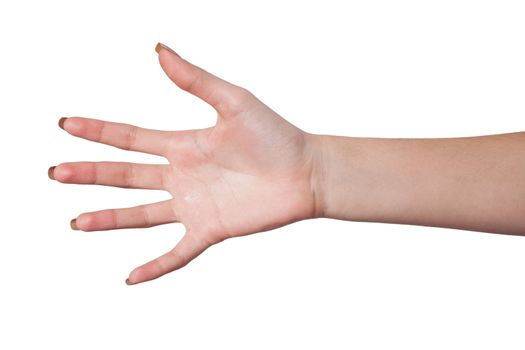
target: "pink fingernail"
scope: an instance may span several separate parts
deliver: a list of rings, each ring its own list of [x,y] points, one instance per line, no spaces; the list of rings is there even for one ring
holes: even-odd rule
[[[129,279],[128,277],[125,281],[126,284],[128,285],[132,285],[135,283],[132,283]]]

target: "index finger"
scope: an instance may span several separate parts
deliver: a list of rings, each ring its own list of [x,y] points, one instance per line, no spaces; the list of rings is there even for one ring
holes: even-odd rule
[[[146,129],[127,124],[111,122],[88,118],[73,117],[61,118],[59,122],[59,126],[72,135],[92,141],[109,145],[126,150],[142,152],[161,156],[165,156],[172,136],[172,132],[158,130]]]

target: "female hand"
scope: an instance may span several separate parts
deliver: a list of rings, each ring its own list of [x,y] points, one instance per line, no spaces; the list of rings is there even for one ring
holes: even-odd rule
[[[71,135],[123,149],[148,153],[168,158],[169,165],[155,165],[109,162],[85,162],[63,163],[49,170],[49,177],[63,183],[91,184],[170,191],[173,199],[131,208],[111,209],[81,214],[71,224],[73,229],[91,231],[152,226],[176,222],[183,223],[187,232],[174,248],[165,254],[133,270],[125,283],[134,284],[154,279],[184,266],[210,246],[229,238],[272,229],[296,221],[316,216],[314,173],[316,156],[314,136],[300,130],[286,121],[246,90],[225,81],[193,65],[162,44],[156,46],[162,69],[175,84],[210,104],[218,113],[216,126],[207,129],[180,131],[161,131],[144,129],[129,125],[77,117],[62,118],[59,125]]]

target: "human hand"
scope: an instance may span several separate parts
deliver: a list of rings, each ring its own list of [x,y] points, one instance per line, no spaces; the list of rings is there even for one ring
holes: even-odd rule
[[[159,165],[106,162],[85,162],[63,163],[49,169],[49,177],[63,183],[91,184],[170,191],[173,199],[131,208],[111,209],[81,214],[71,222],[72,229],[91,231],[154,226],[167,223],[180,222],[186,227],[186,233],[171,251],[133,270],[125,283],[134,284],[154,279],[184,266],[212,245],[231,237],[240,236],[276,228],[299,220],[316,217],[316,206],[314,172],[317,155],[315,137],[290,124],[246,90],[220,79],[183,59],[166,46],[159,44],[156,48],[162,69],[175,84],[210,104],[219,113],[214,127],[199,130],[173,131],[148,130],[129,125],[77,117],[61,118],[59,125],[71,135],[125,149],[153,154],[167,158],[169,165]]]

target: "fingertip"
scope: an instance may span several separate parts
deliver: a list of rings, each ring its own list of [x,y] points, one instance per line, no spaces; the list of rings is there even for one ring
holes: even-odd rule
[[[166,50],[168,52],[177,56],[178,57],[180,57],[181,56],[172,49],[166,45],[162,44],[163,43],[158,42],[155,47],[155,50],[159,55],[162,50]]]
[[[52,167],[54,169],[49,168],[48,175],[52,176],[52,179],[60,182],[65,183],[70,182],[74,175],[74,172],[71,166],[65,163]]]
[[[70,117],[66,118],[62,118],[66,120],[62,123],[62,129],[73,135],[77,136],[82,134],[83,129],[85,129],[86,121],[89,121],[85,118],[77,117]]]
[[[147,272],[148,271],[144,271],[143,266],[148,265],[146,264],[141,266],[140,266],[131,271],[127,279],[126,280],[126,284],[131,285],[133,285],[145,282],[155,278],[155,277],[150,276]]]
[[[71,222],[71,226],[73,230],[79,230],[87,232],[89,231],[93,231],[97,229],[94,215],[91,213],[85,213],[81,214]]]
[[[137,267],[129,273],[128,280],[133,284],[137,284],[146,282],[157,279],[162,276],[171,271],[165,271],[159,263],[158,258],[157,258]]]
[[[71,134],[75,134],[79,132],[83,125],[82,120],[87,118],[75,117],[61,117],[58,122],[58,126],[62,129]]]

